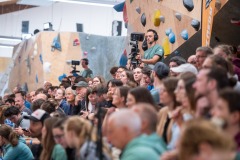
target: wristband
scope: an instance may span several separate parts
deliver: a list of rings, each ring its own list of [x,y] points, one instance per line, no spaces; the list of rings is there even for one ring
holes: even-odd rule
[[[30,144],[31,147],[32,145],[32,140],[31,138],[29,145]]]

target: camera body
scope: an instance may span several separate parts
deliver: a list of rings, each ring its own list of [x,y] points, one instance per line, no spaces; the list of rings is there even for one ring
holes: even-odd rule
[[[131,65],[134,70],[140,63],[138,59],[136,59],[136,57],[138,54],[140,50],[138,48],[138,43],[139,41],[143,41],[144,39],[145,34],[143,33],[138,32],[134,32],[132,33],[131,34],[131,41],[134,41],[134,43],[132,42],[130,42],[130,45],[132,45],[131,52],[129,55],[131,55]]]
[[[74,60],[72,60],[71,63],[71,65],[80,65],[80,61]]]
[[[131,41],[141,41],[141,43],[144,39],[144,35],[146,34],[138,32],[134,32],[132,33],[131,34]]]

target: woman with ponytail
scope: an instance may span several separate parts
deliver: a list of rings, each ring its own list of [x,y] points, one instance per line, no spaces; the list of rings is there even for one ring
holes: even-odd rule
[[[4,125],[0,125],[0,145],[4,151],[2,155],[3,155],[2,159],[5,160],[31,160],[34,158],[31,151],[27,145],[26,145],[24,140],[19,138],[18,134],[15,132],[14,132],[12,128],[8,126],[3,124]]]

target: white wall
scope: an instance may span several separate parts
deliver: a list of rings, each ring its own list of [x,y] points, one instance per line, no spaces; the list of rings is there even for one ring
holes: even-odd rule
[[[83,28],[85,33],[100,35],[107,36],[111,36],[112,32],[112,21],[116,20],[123,21],[122,12],[116,12],[113,8],[107,7],[95,6],[75,4],[65,3],[56,3],[51,6],[38,7],[21,11],[11,13],[2,15],[0,15],[0,35],[9,36],[21,37],[21,29],[22,21],[29,21],[29,33],[33,33],[34,30],[37,29],[43,30],[43,23],[48,22],[52,22],[54,31],[63,31],[76,32],[76,23],[83,23]],[[127,31],[124,26],[124,21],[122,24],[122,36],[127,36]]]

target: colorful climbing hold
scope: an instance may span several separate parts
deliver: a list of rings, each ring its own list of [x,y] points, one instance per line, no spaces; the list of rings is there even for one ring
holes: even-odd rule
[[[175,17],[180,21],[181,21],[181,14],[179,13],[175,13]]]
[[[136,10],[139,15],[141,12],[141,8],[140,7],[136,7]]]
[[[146,17],[144,12],[141,17],[141,22],[144,27],[145,27],[146,23]]]
[[[171,30],[173,29],[169,28],[165,30],[166,35],[169,36],[169,34],[173,31]]]
[[[181,37],[185,40],[189,39],[188,38],[188,33],[186,29],[181,32]]]
[[[35,82],[38,83],[38,75],[36,73]]]
[[[43,64],[43,61],[42,54],[40,54],[39,57],[40,62]]]
[[[60,34],[58,34],[54,39],[52,45],[52,51],[54,51],[56,49],[60,51],[61,51],[61,45],[60,38]]]
[[[43,67],[44,72],[49,73],[51,72],[51,63],[47,62],[44,62]]]
[[[168,57],[166,56],[170,55],[170,46],[168,37],[165,37],[163,40],[162,47],[163,45],[164,53],[164,57]]]
[[[165,21],[165,17],[163,16],[158,17],[160,18],[160,21],[164,23]]]
[[[160,24],[160,18],[161,14],[159,10],[157,10],[154,12],[153,23],[154,21],[154,26],[158,27]]]
[[[169,35],[169,42],[173,44],[174,42],[175,44],[175,35],[172,31]]]
[[[198,31],[200,26],[200,22],[198,20],[194,19],[191,21],[191,26],[197,31]]]
[[[183,4],[186,9],[190,12],[194,9],[194,7],[193,0],[183,0]]]

